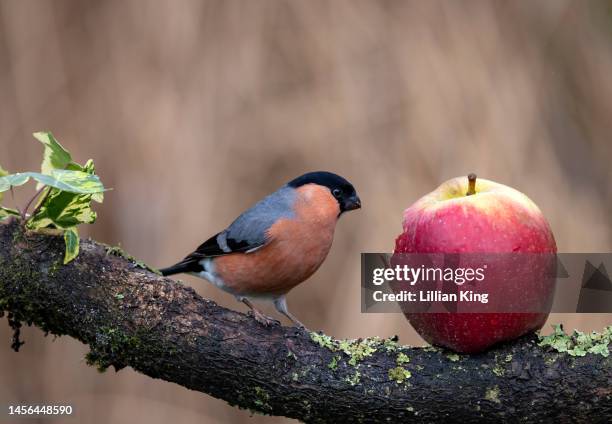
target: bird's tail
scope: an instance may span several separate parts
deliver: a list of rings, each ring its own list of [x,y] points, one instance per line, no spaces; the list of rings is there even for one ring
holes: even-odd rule
[[[196,272],[201,271],[201,266],[195,261],[192,260],[188,261],[183,261],[169,267],[165,268],[159,270],[163,276],[167,276],[182,273]]]

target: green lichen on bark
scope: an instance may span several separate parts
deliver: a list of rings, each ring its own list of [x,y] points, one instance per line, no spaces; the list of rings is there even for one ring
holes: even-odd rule
[[[497,403],[497,404],[501,403],[499,396],[500,396],[500,391],[498,386],[493,386],[495,387],[489,388],[487,389],[485,393],[485,399],[491,402]]]
[[[328,368],[332,370],[336,370],[338,367],[338,361],[340,358],[340,356],[336,355],[334,355],[331,361],[328,365]]]
[[[599,355],[605,357],[609,357],[609,346],[612,342],[612,326],[608,326],[601,332],[586,333],[576,330],[571,334],[566,334],[561,323],[553,326],[554,330],[552,334],[545,336],[540,336],[539,346],[544,347],[548,347],[562,353],[566,353],[571,356],[585,356],[587,353]]]
[[[492,368],[492,372],[497,376],[500,377],[504,375],[505,371],[503,367],[501,365],[497,364]]]
[[[123,368],[129,363],[129,355],[143,347],[141,339],[135,334],[128,334],[119,327],[111,327],[105,326],[100,329],[96,335],[96,339],[90,351],[86,356],[86,360],[89,365],[96,366],[99,371],[104,372],[109,366],[114,366],[116,370]]]
[[[270,396],[266,390],[258,386],[254,387],[254,404],[262,410],[267,411],[271,410],[272,408],[268,403]]]
[[[352,375],[346,377],[345,380],[346,382],[352,386],[354,386],[360,383],[361,374],[360,371],[356,370]]]
[[[380,347],[384,345],[381,339],[377,337],[362,339],[348,340],[336,340],[329,336],[321,333],[311,332],[310,335],[312,341],[325,348],[333,352],[341,352],[348,356],[348,365],[355,366],[365,358],[371,356]]]
[[[16,333],[13,347],[16,351],[24,343],[19,340],[19,329],[23,323],[30,325],[35,325],[40,328],[46,333],[51,332],[56,335],[69,334],[69,328],[65,328],[65,324],[55,309],[46,307],[46,305],[38,295],[43,289],[44,279],[49,275],[55,275],[57,271],[56,260],[52,260],[48,266],[41,267],[27,260],[25,255],[16,255],[12,261],[2,261],[0,265],[2,269],[5,283],[0,285],[0,311],[11,311],[10,325]],[[32,247],[28,245],[27,237],[17,226],[13,232],[13,242],[17,241],[19,248],[26,251],[31,251]],[[28,281],[30,284],[19,284],[23,281]]]
[[[147,270],[161,276],[161,272],[157,269],[148,265],[143,261],[136,258],[130,254],[125,251],[121,246],[114,246],[106,245],[106,254],[121,257],[133,263],[136,267]]]
[[[345,354],[348,358],[347,363],[352,366],[356,366],[367,357],[371,357],[375,352],[380,351],[389,353],[398,351],[402,349],[412,349],[408,346],[402,346],[398,344],[396,336],[386,339],[382,339],[378,337],[372,337],[361,339],[346,339],[338,340],[319,332],[311,332],[310,335],[311,340],[320,346],[325,348],[333,352],[340,352]],[[398,358],[404,359],[408,362],[409,358],[403,353],[399,353]]]
[[[394,381],[399,384],[401,384],[412,376],[411,372],[400,366],[399,366],[389,370],[388,373],[389,379]]]
[[[410,362],[410,358],[405,354],[406,353],[400,352],[396,358],[396,362],[399,366],[400,365]]]
[[[456,353],[449,353],[445,356],[452,362],[456,362],[460,360],[461,358],[459,357],[461,356]]]

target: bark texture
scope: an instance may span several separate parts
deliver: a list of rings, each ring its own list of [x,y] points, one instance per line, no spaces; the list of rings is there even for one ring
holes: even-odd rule
[[[50,333],[71,336],[90,346],[88,361],[102,368],[130,366],[139,372],[223,399],[233,405],[263,413],[291,417],[307,422],[501,422],[609,422],[612,416],[612,357],[591,354],[578,358],[546,350],[537,346],[537,336],[531,335],[482,354],[465,356],[434,348],[412,348],[400,346],[393,340],[336,341],[324,335],[280,326],[264,328],[249,316],[223,308],[199,296],[190,288],[151,272],[118,250],[90,240],[82,240],[78,259],[63,266],[63,238],[50,235],[24,234],[17,223],[0,224],[0,309],[9,313],[11,326],[18,328],[21,323],[33,324]]]

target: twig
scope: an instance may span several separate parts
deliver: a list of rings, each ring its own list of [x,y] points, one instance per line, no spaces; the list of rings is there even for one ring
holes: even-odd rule
[[[18,206],[16,201],[15,198],[14,190],[13,186],[10,187],[11,197],[12,199],[15,206],[15,207],[20,215],[21,215],[21,212],[19,206]]]
[[[47,187],[48,189],[45,194],[40,200],[37,205],[32,212],[31,216],[34,217],[36,214],[40,209],[49,195],[51,190],[51,188],[49,187]]]
[[[29,200],[24,209],[21,213],[22,222],[23,222],[25,226],[25,223],[27,215],[27,211],[36,198],[46,189],[48,188],[47,186],[43,186],[35,193],[33,197]],[[32,216],[37,212],[44,201],[49,192],[48,190],[46,196],[39,203],[32,214]]]

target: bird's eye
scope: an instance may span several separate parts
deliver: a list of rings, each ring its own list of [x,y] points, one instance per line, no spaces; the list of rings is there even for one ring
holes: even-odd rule
[[[333,196],[337,198],[340,198],[342,194],[342,191],[340,189],[336,188],[337,189],[333,189],[332,192]]]

